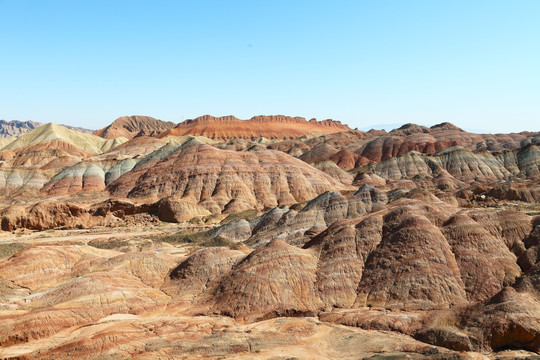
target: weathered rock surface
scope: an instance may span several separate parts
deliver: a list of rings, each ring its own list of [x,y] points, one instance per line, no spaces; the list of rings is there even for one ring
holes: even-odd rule
[[[246,256],[243,252],[237,251],[217,247],[215,248],[208,248],[197,252],[184,261],[172,270],[162,287],[163,291],[176,300],[193,300],[209,287],[213,281],[220,278],[223,274],[227,272],[239,261]]]
[[[193,218],[198,217],[207,216],[211,214],[208,210],[201,206],[175,197],[168,197],[162,199],[156,204],[157,208],[157,212],[160,220],[170,222],[180,222],[187,221]]]
[[[282,318],[268,320],[246,325],[237,323],[229,318],[213,316],[205,317],[172,316],[168,314],[149,316],[110,316],[95,324],[41,342],[34,348],[16,346],[0,349],[0,355],[7,357],[16,356],[21,359],[40,359],[61,358],[67,354],[77,358],[91,358],[98,354],[110,358],[131,358],[135,359],[160,358],[259,359],[305,358],[307,354],[310,359],[354,359],[407,358],[418,360],[437,359],[475,359],[479,357],[463,356],[459,353],[425,344],[403,335],[377,331],[368,331],[329,324],[313,318]]]
[[[369,256],[377,247],[382,239],[382,227],[383,223],[381,217],[369,217],[355,225],[356,221],[343,221],[335,223],[303,247],[316,250],[319,254],[319,260],[316,284],[322,300],[326,306],[345,308],[353,307],[357,294],[357,289],[363,274],[364,268]]]
[[[346,197],[336,192],[325,192],[309,202],[302,209],[292,208],[276,208],[253,221],[252,235],[246,243],[251,246],[258,246],[274,239],[280,239],[295,245],[302,245],[332,224],[337,221],[349,218],[356,218],[372,210],[378,206],[384,206],[387,201],[386,196],[374,188],[367,186],[360,189],[351,197]]]
[[[89,219],[91,218],[86,209],[76,204],[63,202],[43,201],[26,208],[19,206],[11,206],[1,210],[0,215],[2,219],[1,224],[2,230],[7,231],[11,231],[23,228],[40,231],[53,228],[82,228],[96,225],[97,221],[93,222]]]
[[[389,213],[384,217],[383,238],[378,246],[370,255],[365,265],[361,280],[358,286],[357,306],[375,306],[409,308],[432,308],[452,306],[465,302],[465,296],[459,270],[451,249],[433,218],[439,214],[428,213],[429,208],[425,209],[405,206]]]
[[[320,170],[342,183],[346,185],[351,185],[354,179],[352,175],[342,169],[332,161],[325,161],[317,164],[313,164],[313,167]]]
[[[274,317],[291,314],[312,313],[324,306],[318,298],[314,285],[317,262],[316,258],[307,252],[287,244],[279,240],[275,240],[258,249],[232,268],[230,274],[224,277],[216,284],[215,289],[210,291],[212,295],[208,300],[211,308],[223,314],[235,317]]]
[[[458,214],[448,220],[443,228],[443,232],[452,250],[459,267],[462,280],[469,300],[484,300],[501,290],[503,286],[513,284],[522,272],[516,262],[516,257],[506,245],[502,237],[495,236],[485,229],[484,225],[463,214]]]
[[[522,349],[532,351],[536,353],[540,352],[540,318],[538,297],[534,296],[527,292],[519,292],[511,287],[506,287],[485,302],[461,308],[454,309],[427,317],[423,328],[417,331],[415,337],[421,341],[459,351],[499,351],[509,349]]]
[[[1,223],[1,229],[5,231],[12,231],[26,229],[41,231],[51,229],[82,229],[97,226],[117,226],[120,222],[125,226],[128,222],[141,220],[141,224],[147,221],[152,222],[152,218],[175,223],[183,222],[194,218],[207,216],[211,214],[208,210],[198,205],[173,197],[168,197],[154,203],[135,204],[131,201],[111,199],[88,206],[81,206],[75,203],[60,201],[43,201],[27,206],[13,205],[0,210]],[[249,237],[251,233],[249,224],[248,229],[243,231]]]
[[[503,149],[514,149],[522,146],[522,142],[528,143],[527,139],[531,139],[538,135],[529,133],[511,134],[479,134],[469,133],[462,130],[449,123],[443,123],[429,128],[413,124],[407,124],[398,129],[393,130],[387,134],[383,134],[359,145],[353,152],[375,162],[378,162],[413,151],[428,154],[432,154],[450,147],[459,146],[469,150],[474,150],[480,147],[478,144],[492,144],[491,149],[495,151],[499,151]],[[493,145],[499,145],[497,148]]]

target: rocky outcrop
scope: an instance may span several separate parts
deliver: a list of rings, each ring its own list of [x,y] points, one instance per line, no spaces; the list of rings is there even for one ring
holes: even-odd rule
[[[363,273],[365,264],[369,256],[382,240],[382,218],[373,216],[361,221],[357,225],[355,221],[346,221],[336,222],[305,245],[305,248],[317,250],[319,259],[316,285],[323,302],[327,307],[349,308],[353,306],[357,296],[357,289]]]
[[[323,143],[316,146],[310,150],[300,156],[299,159],[311,164],[325,161],[331,158],[339,151],[327,143]]]
[[[277,208],[253,221],[252,236],[245,242],[257,248],[274,239],[282,239],[294,244],[305,243],[304,248],[316,251],[318,258],[316,285],[320,299],[327,306],[349,307],[354,306],[392,307],[418,309],[446,308],[470,302],[483,301],[500,291],[503,287],[514,283],[521,273],[516,256],[524,253],[523,240],[531,230],[530,217],[518,216],[514,213],[488,210],[474,210],[456,214],[457,209],[439,201],[431,205],[422,200],[401,200],[389,210],[362,217],[365,213],[365,207],[372,208],[374,204],[385,204],[385,198],[367,185],[348,201],[338,194],[328,193],[322,194],[298,212],[293,210]]]
[[[211,237],[219,237],[234,242],[241,242],[246,240],[250,238],[252,234],[253,225],[245,219],[240,219],[240,220],[229,222],[212,230],[210,234]]]
[[[19,168],[40,168],[46,170],[56,170],[69,165],[80,161],[89,155],[88,153],[73,145],[64,141],[56,140],[50,142],[40,143],[13,151],[14,156],[10,160],[9,162],[12,167]]]
[[[26,209],[20,206],[11,206],[3,209],[0,213],[2,219],[1,226],[3,231],[11,231],[23,228],[40,231],[55,228],[82,228],[96,225],[97,221],[90,221],[90,216],[85,208],[75,204],[71,203],[48,201],[42,201]]]
[[[464,318],[466,330],[482,340],[481,344],[485,349],[498,350],[510,348],[520,348],[529,350],[540,353],[540,302],[537,297],[533,297],[526,293],[519,293],[511,287],[506,287],[497,294],[480,306],[472,308],[472,311],[465,311],[462,315]]]
[[[201,206],[173,197],[168,197],[154,203],[135,204],[131,201],[112,199],[84,207],[74,203],[59,201],[42,201],[29,206],[12,205],[0,210],[1,224],[1,229],[5,231],[13,231],[23,229],[42,231],[52,229],[82,229],[97,226],[117,226],[121,223],[125,226],[133,217],[135,222],[139,221],[141,225],[152,219],[176,223],[184,222],[195,218],[209,216],[210,212]],[[248,224],[247,229],[237,230],[237,236],[251,236],[251,228]],[[230,237],[235,233],[229,225],[230,230],[222,229],[216,232],[216,236],[225,231],[223,235]],[[139,220],[135,219],[139,215]]]
[[[356,154],[352,152],[345,149],[341,149],[336,153],[329,157],[337,166],[345,170],[350,170],[356,167],[367,165],[368,162],[367,159],[363,158]]]
[[[301,358],[304,354],[321,359],[380,359],[382,355],[387,358],[409,358],[419,360],[469,359],[457,352],[435,347],[415,340],[404,335],[375,330],[370,332],[336,325],[313,318],[281,318],[262,321],[255,324],[243,324],[226,317],[182,316],[167,313],[167,316],[139,316],[135,315],[109,316],[99,323],[75,330],[67,337],[45,339],[39,342],[33,342],[31,348],[23,344],[0,349],[0,356],[24,359],[42,359],[61,358],[67,354],[76,358],[94,357],[98,354],[110,358],[176,358],[180,357],[213,359],[220,358],[271,359],[287,356]]]
[[[80,265],[90,263],[105,256],[111,256],[115,253],[101,250],[86,246],[41,246],[37,247],[32,247],[22,250],[15,255],[6,260],[0,262],[1,277],[8,280],[17,285],[35,291],[52,288],[72,279],[74,269],[78,268],[83,269]]]
[[[124,254],[108,250],[101,250],[86,246],[41,246],[25,249],[15,256],[0,262],[1,273],[0,277],[31,290],[34,294],[21,303],[19,317],[1,315],[0,336],[0,343],[3,347],[48,337],[68,328],[75,330],[79,327],[95,323],[110,314],[137,314],[163,308],[169,298],[158,290],[173,263],[166,255],[157,255],[152,252],[139,252]],[[31,328],[24,325],[32,322]]]
[[[520,292],[511,287],[506,287],[485,302],[479,303],[462,308],[453,309],[445,312],[432,314],[425,319],[423,328],[417,331],[415,337],[424,342],[458,351],[499,351],[511,349],[522,349],[532,351],[536,353],[540,352],[540,318],[538,298],[526,292]]]
[[[105,139],[74,131],[52,124],[45,125],[8,144],[0,154],[2,172],[18,174],[29,169],[40,170],[43,177],[31,182],[33,189],[47,184],[41,194],[49,196],[70,196],[81,193],[101,192],[127,172],[130,179],[136,182],[144,169],[148,169],[173,153],[183,152],[186,147],[204,144],[211,144],[221,150],[234,151],[242,154],[264,152],[265,148],[280,151],[301,159],[348,187],[352,183],[360,185],[364,182],[354,180],[354,175],[359,179],[367,174],[380,178],[376,185],[393,188],[434,187],[446,191],[465,188],[468,184],[537,179],[540,175],[538,146],[540,137],[535,133],[481,135],[468,133],[448,123],[443,123],[430,128],[409,124],[389,133],[364,133],[354,130],[347,130],[320,135],[304,135],[292,140],[279,141],[262,137],[239,136],[220,143],[198,135],[166,136],[162,139],[146,136],[140,131],[129,142],[122,144],[125,138]],[[307,121],[295,118],[279,117],[258,118],[247,121],[258,126],[268,121],[281,123],[275,127],[263,127],[273,129],[290,124],[300,129],[306,124],[334,129],[339,128],[336,123]],[[243,199],[231,202],[231,197],[228,202],[209,200],[204,208],[212,212],[234,212],[249,208],[254,201]],[[521,187],[519,194],[500,189],[487,197],[502,200],[518,199],[530,202],[537,196],[527,187]],[[191,124],[221,124],[227,128],[238,119],[230,117],[219,119],[204,117],[197,120],[185,122]],[[14,176],[13,181],[6,179],[5,193],[21,192],[27,181]],[[174,184],[161,184],[167,195],[175,195]],[[290,200],[266,202],[264,206],[292,203],[292,197],[284,195]],[[157,191],[148,191],[151,198],[147,201],[158,201]],[[115,194],[127,195],[132,189],[115,189]],[[191,199],[190,202],[199,203],[200,199]],[[91,172],[85,175],[86,167]]]
[[[168,297],[158,290],[145,285],[137,277],[121,271],[110,271],[106,272],[97,272],[78,277],[48,292],[38,294],[27,307],[25,314],[12,318],[2,318],[0,329],[0,343],[3,347],[33,340],[50,337],[63,330],[70,329],[74,330],[95,323],[111,314],[138,314],[162,308]],[[29,323],[33,323],[31,327],[24,326]]]
[[[345,185],[351,185],[354,179],[352,175],[342,169],[332,161],[325,161],[317,164],[313,164],[313,167],[322,171],[337,180]]]
[[[187,221],[193,218],[207,216],[211,214],[208,210],[201,206],[175,197],[168,197],[162,199],[156,204],[158,216],[161,221],[172,222],[180,222]]]
[[[540,202],[540,186],[533,184],[524,184],[525,186],[518,184],[514,185],[510,183],[505,184],[498,184],[488,189],[484,192],[480,191],[480,195],[484,195],[500,200],[519,201],[531,203],[536,203]]]

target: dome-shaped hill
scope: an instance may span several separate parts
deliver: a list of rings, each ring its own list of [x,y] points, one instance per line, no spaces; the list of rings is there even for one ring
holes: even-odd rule
[[[168,122],[145,116],[134,115],[130,116],[125,116],[118,118],[108,126],[95,132],[94,134],[103,138],[108,139],[123,137],[130,139],[136,136],[148,135],[153,136],[157,135],[162,132],[174,127],[176,124],[172,122]]]
[[[436,131],[456,131],[463,132],[465,131],[451,123],[447,122],[442,122],[444,123],[437,124],[430,127],[431,130]]]
[[[416,124],[411,123],[407,123],[398,128],[391,131],[390,130],[390,134],[399,135],[410,135],[416,133],[431,133],[430,129],[424,126]]]
[[[6,146],[1,150],[17,150],[40,144],[55,142],[64,142],[72,145],[90,154],[98,154],[109,150],[114,147],[123,143],[128,140],[125,137],[107,140],[94,135],[78,132],[56,124],[50,123],[31,131],[21,136]]]
[[[121,176],[107,187],[112,196],[137,198],[175,196],[201,205],[213,213],[242,211],[248,209],[269,207],[291,204],[311,199],[322,192],[330,190],[335,191],[349,189],[331,177],[299,160],[279,151],[270,150],[238,151],[221,150],[194,140],[178,147],[167,146],[147,156],[148,160],[144,159],[131,171]]]

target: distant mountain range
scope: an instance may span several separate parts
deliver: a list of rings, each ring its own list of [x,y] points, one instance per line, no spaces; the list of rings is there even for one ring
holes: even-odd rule
[[[248,120],[241,120],[233,116],[214,117],[210,115],[206,115],[184,121],[179,124],[160,120],[147,116],[133,115],[120,117],[104,128],[96,131],[84,128],[62,125],[68,129],[99,136],[106,139],[122,137],[129,139],[142,136],[148,136],[164,138],[170,136],[203,136],[211,139],[224,141],[235,139],[253,140],[261,137],[273,140],[279,140],[294,139],[304,135],[319,134],[329,134],[344,131],[351,130],[348,126],[338,121],[328,119],[320,121],[313,119],[308,120],[302,117],[293,117],[280,115],[262,116],[256,116]],[[0,138],[16,138],[45,124],[39,122],[11,120],[13,121],[0,120]]]
[[[0,120],[0,138],[13,137],[17,137],[22,135],[28,132],[44,125],[44,123],[31,121],[24,121],[14,120],[8,121],[4,120]],[[80,127],[75,127],[67,125],[62,125],[69,129],[85,133],[92,133],[95,131]]]

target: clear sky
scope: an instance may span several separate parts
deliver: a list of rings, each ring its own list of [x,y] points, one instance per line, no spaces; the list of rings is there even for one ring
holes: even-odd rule
[[[244,119],[261,113],[336,119],[363,130],[377,124],[399,124],[410,122],[429,125],[449,121],[464,128],[496,132],[540,130],[540,0],[497,1],[466,0],[438,1],[403,0],[303,1],[288,0],[212,1],[122,1],[78,0],[60,1],[0,0],[0,118],[62,123],[98,129],[122,115],[140,114],[176,122],[206,114],[218,116],[232,114]]]

